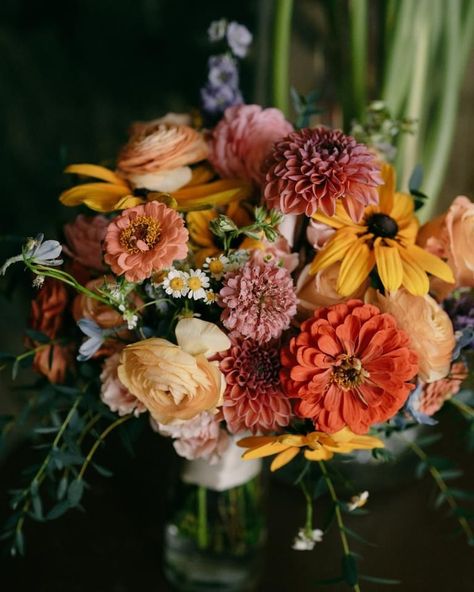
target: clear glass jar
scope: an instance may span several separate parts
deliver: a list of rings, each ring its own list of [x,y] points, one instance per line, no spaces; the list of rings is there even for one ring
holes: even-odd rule
[[[264,510],[264,495],[260,461],[241,461],[241,451],[233,442],[219,463],[212,465],[200,460],[186,462],[175,486],[172,490],[164,539],[164,571],[166,577],[176,590],[184,592],[206,591],[233,592],[248,592],[255,590],[261,569],[263,548],[266,537]]]

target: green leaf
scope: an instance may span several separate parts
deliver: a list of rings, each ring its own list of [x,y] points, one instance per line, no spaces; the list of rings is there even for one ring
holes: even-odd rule
[[[66,493],[68,486],[68,482],[67,478],[63,476],[60,480],[58,485],[57,494],[57,499],[61,501],[64,497]]]
[[[417,443],[422,447],[425,448],[437,442],[442,439],[442,434],[437,433],[435,434],[431,434],[417,439]]]
[[[392,579],[388,578],[384,578],[372,576],[364,575],[361,574],[359,577],[360,579],[368,582],[381,584],[384,585],[397,585],[401,584],[401,581],[399,580]]]
[[[427,462],[432,466],[439,470],[444,470],[453,468],[453,462],[448,459],[443,457],[435,456],[431,456],[427,458]]]
[[[39,495],[34,495],[32,498],[33,517],[40,521],[44,520],[43,513],[43,509],[41,499]]]
[[[70,483],[68,490],[67,497],[70,506],[73,507],[77,506],[81,500],[83,494],[84,488],[84,484],[82,480],[76,479]]]
[[[51,427],[39,427],[34,429],[35,433],[40,434],[49,434],[56,433],[59,431],[59,427],[53,426],[49,426]]]
[[[417,466],[415,472],[415,474],[416,478],[421,479],[426,473],[428,469],[428,465],[425,461],[421,461]]]
[[[357,564],[355,558],[353,554],[349,553],[349,554],[342,556],[342,571],[344,580],[348,585],[353,586],[357,584],[358,580],[358,573]]]
[[[15,547],[19,554],[23,556],[25,551],[24,538],[23,532],[21,530],[17,530],[15,534]]]
[[[423,178],[423,168],[421,164],[417,164],[414,168],[411,175],[408,183],[410,192],[412,193],[419,190],[422,184]]]
[[[327,489],[327,484],[325,479],[321,476],[316,483],[313,493],[313,499],[316,499],[326,493]]]
[[[110,470],[102,466],[95,463],[92,463],[92,465],[98,473],[102,476],[107,478],[113,476],[113,472]]]
[[[71,507],[68,501],[67,500],[63,500],[51,509],[46,516],[46,520],[53,520],[58,518],[67,512]]]
[[[456,469],[450,469],[452,470],[448,470],[440,471],[440,473],[441,477],[445,480],[456,479],[460,477],[464,474],[462,470]]]
[[[60,393],[63,394],[73,396],[80,394],[81,390],[75,387],[69,387],[64,385],[60,385],[54,384],[53,387],[55,391]]]
[[[51,341],[50,337],[40,331],[35,330],[30,328],[25,330],[26,335],[32,339],[32,340],[37,342],[41,344],[46,344],[50,342]]]
[[[454,488],[450,488],[448,491],[451,496],[457,499],[465,501],[473,501],[474,499],[474,493],[465,490]]]

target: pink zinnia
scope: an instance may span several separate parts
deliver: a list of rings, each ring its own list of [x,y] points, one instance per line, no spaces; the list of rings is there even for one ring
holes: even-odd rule
[[[127,415],[132,413],[136,416],[146,411],[145,406],[136,397],[132,395],[119,379],[117,370],[120,362],[121,352],[117,352],[106,359],[100,376],[101,382],[101,399],[109,408],[112,412],[116,412],[121,416]]]
[[[137,282],[150,277],[154,271],[158,271],[170,266],[174,260],[186,258],[187,252],[187,246],[188,234],[181,216],[174,210],[157,201],[153,201],[126,210],[109,224],[105,240],[105,260],[117,275],[124,275],[128,281]]]
[[[420,395],[417,397],[416,408],[417,411],[430,417],[440,410],[446,400],[450,399],[459,392],[463,381],[467,378],[468,372],[464,362],[457,362],[452,365],[449,375],[446,377],[431,383],[423,385]]]
[[[320,127],[313,129],[308,128],[293,132],[283,139],[276,143],[266,163],[265,198],[270,207],[279,209],[285,213],[313,215],[318,209],[328,216],[334,216],[337,201],[340,200],[351,218],[356,221],[360,220],[367,205],[378,203],[379,198],[377,188],[383,182],[376,156],[363,144],[337,130]]]
[[[239,178],[261,184],[264,179],[262,166],[274,143],[285,136],[293,130],[293,126],[285,119],[283,114],[280,110],[273,108],[262,109],[259,105],[236,105],[226,109],[223,117],[211,134],[209,145],[210,151],[209,160],[219,174],[225,178]]]
[[[297,300],[292,279],[288,270],[273,263],[261,264],[249,261],[240,270],[228,273],[225,278],[223,287],[220,292],[219,303],[224,309],[220,319],[226,328],[244,337],[251,337],[260,343],[264,343],[274,338],[279,338],[282,332],[289,327],[291,319],[296,313],[296,306]]]
[[[243,339],[231,334],[232,347],[226,352],[219,354],[220,360],[220,369],[225,375],[227,384],[222,411],[230,432],[235,433],[242,431],[249,430],[254,433],[276,431],[290,423],[291,405],[282,388],[279,377],[280,362],[279,361],[280,349],[277,342],[272,341],[263,345],[251,339]]]

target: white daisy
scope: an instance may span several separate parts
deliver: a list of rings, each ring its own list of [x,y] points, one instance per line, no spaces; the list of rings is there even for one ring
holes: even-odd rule
[[[175,298],[186,296],[189,292],[189,288],[187,284],[188,276],[186,272],[179,271],[175,269],[169,270],[169,272],[163,282],[162,286],[165,292]]]
[[[187,279],[186,277],[187,283],[188,292],[187,294],[188,298],[196,300],[202,299],[205,300],[206,298],[206,289],[209,288],[209,279],[204,272],[200,268],[195,270],[190,270]]]
[[[205,299],[205,303],[209,305],[210,305],[216,302],[217,300],[217,295],[214,291],[210,290],[209,290],[207,291],[206,292]]]
[[[219,281],[228,270],[229,264],[229,260],[225,255],[220,255],[217,257],[207,257],[203,266],[204,269],[209,272],[212,277]]]

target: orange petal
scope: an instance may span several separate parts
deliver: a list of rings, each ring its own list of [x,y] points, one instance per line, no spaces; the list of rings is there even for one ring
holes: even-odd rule
[[[304,455],[307,460],[313,461],[330,460],[334,456],[333,452],[326,448],[327,447],[322,446],[322,447],[316,450],[305,450]]]
[[[388,214],[390,214],[392,210],[395,190],[395,171],[393,167],[387,163],[383,163],[381,171],[381,175],[384,181],[384,185],[379,188],[379,207],[381,212]]]
[[[271,442],[246,451],[242,456],[242,458],[247,460],[265,457],[280,453],[288,448],[288,445],[275,441],[276,442]]]
[[[91,177],[114,184],[127,186],[126,181],[110,169],[98,165],[88,164],[74,164],[67,166],[64,172]]]

